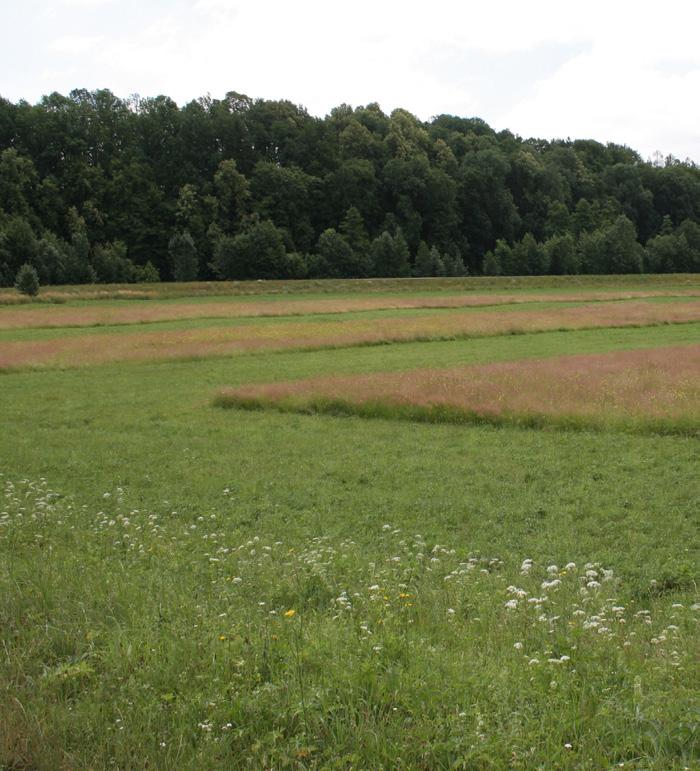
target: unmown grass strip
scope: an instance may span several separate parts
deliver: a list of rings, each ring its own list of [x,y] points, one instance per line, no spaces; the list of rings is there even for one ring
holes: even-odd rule
[[[694,322],[700,319],[700,302],[653,303],[625,301],[617,303],[595,304],[545,311],[512,310],[501,313],[471,311],[451,314],[377,319],[355,319],[346,323],[341,319],[319,323],[309,320],[222,328],[210,327],[180,331],[103,335],[87,335],[54,340],[0,341],[0,370],[17,370],[23,367],[78,366],[118,361],[193,358],[267,350],[336,348],[422,340],[429,341],[574,329],[617,327]]]
[[[569,356],[448,369],[411,370],[397,374],[379,373],[245,386],[222,392],[213,400],[216,406],[255,409],[275,407],[284,412],[304,412],[468,424],[512,425],[531,428],[550,426],[561,428],[607,428],[693,436],[700,435],[700,345],[646,349],[605,354]]]
[[[441,307],[387,308],[327,313],[251,316],[213,317],[206,316],[182,319],[118,324],[114,325],[100,324],[89,326],[50,326],[12,328],[0,329],[0,342],[13,341],[52,340],[93,335],[124,335],[155,332],[182,331],[208,329],[223,329],[248,326],[272,326],[289,323],[300,324],[327,324],[399,319],[442,318],[458,317],[466,313],[509,313],[515,311],[558,311],[572,308],[587,307],[607,301],[534,301],[524,300],[522,302],[468,307]],[[687,296],[655,296],[644,298],[644,303],[667,305],[689,301]],[[636,298],[624,300],[617,297],[609,301],[616,307],[625,302],[639,302]]]
[[[215,396],[212,402],[215,407],[252,411],[274,411],[285,414],[314,415],[325,415],[333,417],[357,417],[365,419],[396,420],[417,423],[504,427],[530,430],[599,431],[611,431],[664,436],[700,437],[700,426],[697,419],[685,418],[601,418],[577,415],[551,415],[532,412],[487,414],[461,407],[446,404],[430,405],[398,404],[379,399],[360,402],[340,398],[312,397],[305,399],[277,399],[262,397],[250,397],[224,391]]]
[[[79,307],[59,308],[44,306],[0,310],[0,330],[110,327],[125,325],[160,324],[172,321],[305,316],[335,314],[349,314],[385,310],[389,311],[482,308],[517,305],[548,304],[560,304],[564,307],[573,303],[606,302],[624,300],[671,301],[700,295],[700,289],[672,292],[661,290],[641,290],[597,292],[593,291],[507,294],[455,295],[417,293],[359,297],[348,295],[330,299],[299,296],[292,300],[268,299],[260,301],[233,297],[226,302],[216,302],[213,298],[195,303],[167,301],[152,302],[134,307],[133,303],[118,305],[81,303]]]

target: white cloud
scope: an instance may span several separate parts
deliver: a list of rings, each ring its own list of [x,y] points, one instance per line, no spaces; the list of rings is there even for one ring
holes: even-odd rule
[[[690,156],[700,160],[700,138],[694,128],[700,123],[700,103],[692,96],[700,92],[700,64],[692,65],[686,58],[683,71],[676,73],[658,67],[653,50],[646,48],[637,38],[635,43],[623,48],[611,40],[600,41],[593,50],[576,57],[551,76],[539,83],[530,99],[511,106],[499,119],[523,135],[587,137],[627,144],[648,158],[656,150],[681,157]]]
[[[687,0],[665,0],[662,11],[652,0],[591,0],[585,5],[557,0],[502,0],[492,3],[405,0],[358,0],[348,5],[321,0],[157,0],[121,0],[118,7],[109,0],[60,0],[64,10],[36,31],[36,19],[58,5],[47,0],[27,0],[30,7],[13,5],[13,27],[20,35],[23,22],[39,52],[20,73],[12,65],[12,51],[0,52],[0,92],[11,98],[38,99],[47,89],[67,92],[76,87],[108,87],[119,95],[167,93],[181,103],[209,92],[216,97],[232,89],[255,97],[292,99],[320,116],[341,102],[356,104],[378,101],[387,112],[400,105],[426,119],[442,112],[480,116],[498,128],[509,128],[520,135],[588,137],[627,143],[646,155],[656,149],[700,160],[699,109],[700,48],[697,44],[700,8]],[[39,74],[55,70],[57,78],[49,85]],[[60,69],[55,69],[55,55],[61,54]]]
[[[213,18],[218,21],[226,20],[236,16],[238,13],[238,3],[233,0],[198,0],[194,5],[195,11]]]
[[[60,0],[62,5],[71,8],[80,8],[84,9],[105,7],[113,4],[114,0]]]
[[[48,47],[51,52],[65,54],[82,55],[95,49],[104,39],[102,36],[82,36],[68,35],[59,38],[51,42]]]

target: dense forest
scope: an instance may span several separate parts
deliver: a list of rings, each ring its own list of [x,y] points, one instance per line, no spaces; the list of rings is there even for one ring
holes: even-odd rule
[[[223,99],[201,98],[180,107],[169,97],[120,99],[107,90],[76,90],[65,96],[54,92],[35,105],[0,99],[0,285],[12,285],[21,265],[32,264],[44,284],[165,280],[396,276],[666,272],[700,272],[700,167],[671,157],[652,164],[627,147],[587,140],[547,141],[521,138],[508,131],[496,132],[480,119],[441,115],[425,123],[401,108],[387,115],[375,104],[354,108],[342,104],[321,120],[289,101],[266,101],[231,92]]]

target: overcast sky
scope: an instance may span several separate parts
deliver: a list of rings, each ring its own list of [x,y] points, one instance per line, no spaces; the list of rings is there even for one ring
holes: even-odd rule
[[[504,0],[395,2],[391,0],[258,0],[0,0],[3,28],[0,50],[0,96],[34,102],[52,91],[67,93],[74,88],[109,88],[119,96],[168,94],[180,104],[208,93],[217,98],[232,90],[254,97],[289,99],[321,117],[341,102],[357,105],[377,101],[386,112],[402,106],[425,120],[442,113],[481,117],[496,129],[508,128],[521,136],[587,138],[628,144],[648,159],[656,151],[700,162],[700,4],[697,0],[633,1]]]

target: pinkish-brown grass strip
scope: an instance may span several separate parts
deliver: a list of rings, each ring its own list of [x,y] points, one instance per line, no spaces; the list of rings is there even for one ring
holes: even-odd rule
[[[262,403],[280,403],[300,407],[318,400],[346,402],[352,404],[375,403],[427,407],[446,406],[483,416],[523,414],[556,417],[673,419],[680,418],[700,421],[700,344],[656,349],[558,357],[444,369],[423,369],[404,372],[316,378],[302,381],[244,386],[222,392],[223,399],[258,400]]]
[[[232,318],[346,313],[351,312],[381,310],[477,307],[538,302],[593,302],[668,297],[698,297],[700,292],[694,290],[664,291],[638,291],[606,292],[586,291],[551,294],[540,293],[496,294],[467,294],[440,296],[384,296],[374,297],[370,296],[335,299],[264,301],[170,302],[166,304],[145,304],[134,307],[93,307],[65,308],[50,305],[0,308],[0,329],[80,327],[149,323],[201,318]]]
[[[611,327],[644,326],[665,323],[686,323],[700,320],[700,302],[664,304],[631,301],[624,303],[607,303],[543,310],[505,310],[500,313],[472,311],[447,315],[442,314],[416,317],[390,317],[379,319],[292,320],[269,324],[110,334],[88,334],[47,341],[0,341],[0,369],[46,366],[74,366],[123,361],[139,361],[229,355],[253,351],[324,348],[393,342],[491,336],[501,334]]]

